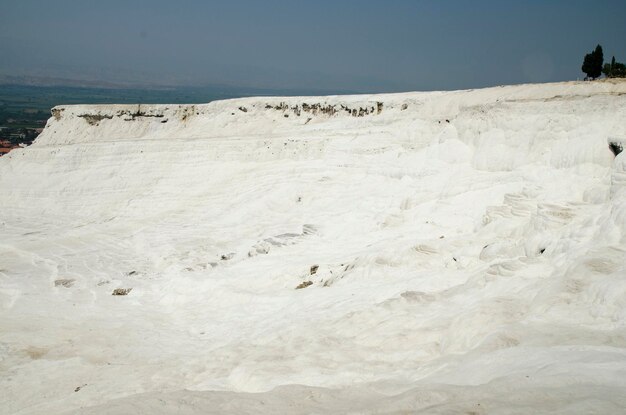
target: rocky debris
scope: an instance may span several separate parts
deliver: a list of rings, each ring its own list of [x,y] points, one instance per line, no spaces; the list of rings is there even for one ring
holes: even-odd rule
[[[132,121],[139,117],[152,118],[163,118],[164,114],[160,112],[147,112],[142,110],[140,104],[135,111],[127,110],[120,110],[116,112],[114,117],[119,117],[124,119],[124,121]],[[99,122],[105,119],[112,119],[114,115],[108,114],[81,114],[77,116],[86,120],[89,125],[99,125]],[[64,109],[53,109],[52,113],[56,120],[60,119],[61,113]],[[167,119],[161,121],[162,123],[167,122]]]
[[[239,110],[245,113],[249,112],[248,111],[246,107],[241,106],[237,108],[239,109]]]
[[[296,289],[302,289],[307,287],[313,284],[313,282],[311,281],[304,281],[295,288]]]
[[[74,285],[75,279],[58,279],[54,281],[54,286],[57,287],[61,286],[67,288],[68,288]]]
[[[406,110],[408,108],[408,104],[404,103],[406,104],[404,104],[401,106],[401,110]]]
[[[196,109],[196,105],[192,105],[189,107],[183,107],[181,111],[181,121],[185,121],[191,116],[195,114],[197,115],[199,114]]]
[[[66,109],[63,108],[53,108],[51,111],[52,116],[58,121],[59,120],[60,120],[62,112]]]
[[[616,156],[620,154],[623,150],[623,148],[622,144],[616,141],[611,141],[613,142],[609,142],[609,148],[614,155]]]
[[[118,111],[116,115],[119,117],[126,116],[131,118],[125,118],[125,121],[131,121],[138,117],[155,118],[162,118],[165,116],[161,113],[154,114],[150,113],[146,113],[146,112],[141,110],[141,106],[139,106],[137,110],[133,112],[134,111],[124,110]]]
[[[343,111],[344,112],[351,116],[358,117],[363,117],[372,114],[380,114],[383,109],[383,102],[376,102],[375,105],[364,107],[352,108],[342,104],[340,104],[338,108],[337,105],[329,104],[326,105],[318,103],[311,104],[307,103],[303,103],[300,105],[289,106],[286,102],[281,102],[277,105],[265,104],[265,108],[283,112],[290,111],[297,116],[301,116],[302,112],[310,113],[314,115],[321,114],[331,116]],[[288,118],[288,114],[284,114],[284,118]],[[311,119],[309,118],[307,122]]]
[[[229,260],[233,258],[235,254],[236,253],[232,252],[227,254],[222,254],[220,258],[220,259],[224,261]]]
[[[287,104],[285,102],[281,102],[281,103],[275,106],[274,107],[275,110],[279,110],[284,111],[288,109],[289,108]]]
[[[124,296],[129,294],[132,290],[132,288],[116,288],[118,289],[114,289],[112,293],[113,296]]]
[[[133,270],[129,272],[128,271],[127,275],[130,276],[137,274],[137,271]]]
[[[78,117],[85,119],[88,124],[91,125],[98,125],[101,120],[106,119],[112,119],[113,117],[112,115],[90,114],[80,114],[82,115],[78,115]]]
[[[319,265],[312,265],[310,268],[310,275],[315,275],[317,272],[319,268]]]

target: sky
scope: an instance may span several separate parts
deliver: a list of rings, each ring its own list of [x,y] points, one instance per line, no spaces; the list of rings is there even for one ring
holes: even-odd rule
[[[106,0],[0,0],[0,74],[17,77],[60,78],[140,87],[164,85],[193,86],[217,85],[345,92],[385,92],[463,89],[508,84],[583,79],[580,68],[585,54],[591,52],[599,42],[603,47],[606,61],[614,55],[618,61],[626,62],[626,0],[579,1],[575,0],[431,0],[357,0],[230,0],[226,1],[162,0]]]

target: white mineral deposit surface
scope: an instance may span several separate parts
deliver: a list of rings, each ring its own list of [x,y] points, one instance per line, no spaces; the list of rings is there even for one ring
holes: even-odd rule
[[[45,129],[33,145],[0,157],[0,412],[8,414],[71,414],[410,413],[451,414],[624,413],[626,404],[626,152],[617,156],[608,148],[626,144],[626,82],[600,81],[509,86],[463,91],[347,96],[236,99],[200,105],[113,105],[56,107]]]

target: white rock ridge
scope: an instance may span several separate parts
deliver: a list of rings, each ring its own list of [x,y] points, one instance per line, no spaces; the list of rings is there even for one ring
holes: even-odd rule
[[[57,106],[43,133],[31,147],[15,150],[0,159],[0,405],[3,413],[402,413],[621,413],[626,407],[626,157],[608,146],[626,139],[626,82],[600,81],[511,86],[465,91],[329,97],[251,98],[213,102],[205,105]]]

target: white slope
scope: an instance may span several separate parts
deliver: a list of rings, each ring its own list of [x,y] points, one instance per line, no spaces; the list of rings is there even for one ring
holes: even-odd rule
[[[619,413],[626,410],[626,154],[614,157],[606,142],[626,138],[626,82],[583,82],[512,86],[466,91],[357,96],[237,99],[201,105],[71,106],[56,108],[44,132],[32,146],[0,158],[0,412],[23,414],[80,413],[525,413]],[[117,289],[133,289],[125,296],[111,295]],[[307,280],[312,286],[294,289]]]

